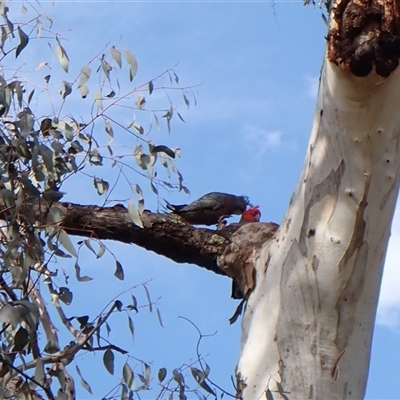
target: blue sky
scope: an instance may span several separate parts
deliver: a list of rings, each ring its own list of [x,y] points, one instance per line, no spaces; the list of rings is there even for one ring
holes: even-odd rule
[[[193,90],[198,104],[187,110],[180,96],[173,99],[186,122],[174,118],[170,136],[164,127],[156,137],[157,142],[181,148],[181,158],[176,162],[192,195],[162,193],[171,203],[187,202],[213,190],[248,195],[253,203],[260,205],[263,221],[281,222],[302,167],[313,117],[319,72],[323,56],[325,27],[318,8],[304,7],[300,1],[278,2],[197,2],[122,2],[56,1],[54,8],[44,2],[55,22],[52,30],[63,34],[62,43],[70,57],[70,72],[67,76],[55,62],[53,67],[54,99],[57,103],[58,80],[72,81],[82,67],[108,43],[121,49],[128,48],[136,55],[139,68],[134,84],[142,84],[179,61],[176,71],[183,86],[201,84]],[[73,265],[62,260],[58,264],[71,276],[70,286],[74,293],[74,301],[65,311],[70,315],[78,315],[91,307],[94,316],[116,295],[131,287],[150,280],[149,289],[162,314],[164,329],[159,326],[156,314],[143,309],[132,317],[136,327],[134,343],[129,335],[126,315],[113,316],[111,337],[117,345],[129,350],[133,356],[150,364],[154,372],[164,365],[169,370],[194,361],[197,335],[191,324],[177,317],[184,316],[194,322],[204,334],[216,334],[201,341],[201,352],[211,369],[211,379],[226,390],[233,392],[230,381],[238,356],[240,340],[240,323],[229,327],[228,321],[238,304],[230,298],[230,281],[191,265],[178,265],[164,258],[135,247],[112,242],[106,243],[124,267],[125,280],[121,282],[114,278],[114,260],[109,254],[97,261],[86,250],[80,257],[81,272],[96,279],[87,283],[74,283]],[[367,399],[400,398],[397,380],[400,370],[397,360],[400,355],[400,297],[397,262],[400,237],[400,216],[395,216],[374,340]],[[78,357],[77,362],[84,377],[92,387],[94,395],[90,396],[76,383],[80,399],[102,397],[118,382],[125,357],[118,355],[115,377],[111,377],[103,368],[101,354]],[[89,204],[101,202],[90,180],[80,177],[66,182],[66,200]],[[47,44],[39,52],[32,44],[19,57],[32,71],[39,62],[50,59]],[[78,92],[74,91],[66,103],[74,113],[85,116]],[[144,187],[147,207],[154,210],[158,204],[146,185],[134,174],[130,179]],[[115,131],[115,144],[133,147],[136,143],[123,132]],[[112,182],[115,178],[115,170],[98,169],[94,173]],[[145,301],[144,291],[140,288],[133,290],[142,305]],[[122,182],[114,198],[127,198]],[[150,395],[141,394],[141,399],[153,398],[157,388],[155,381]],[[132,359],[129,363],[140,371],[140,363]],[[123,295],[122,300],[129,303],[129,295]],[[117,114],[125,124],[126,115]],[[37,74],[45,75],[46,67]],[[35,105],[45,112],[42,104]]]

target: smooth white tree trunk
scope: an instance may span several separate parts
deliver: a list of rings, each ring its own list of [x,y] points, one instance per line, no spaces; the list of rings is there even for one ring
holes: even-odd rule
[[[242,323],[242,346],[237,371],[243,389],[242,398],[246,400],[265,399],[268,387],[274,399],[284,398],[295,399],[360,399],[364,397],[368,373],[373,330],[384,262],[399,185],[400,161],[400,73],[398,69],[387,79],[381,78],[374,73],[367,77],[359,78],[325,60],[322,71],[316,113],[307,155],[301,177],[275,241],[266,245],[257,263],[257,284],[247,303]]]

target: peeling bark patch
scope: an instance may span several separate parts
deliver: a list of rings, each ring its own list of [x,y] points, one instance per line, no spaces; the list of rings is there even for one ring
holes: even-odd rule
[[[312,261],[312,268],[314,272],[317,271],[319,264],[319,260],[317,256],[315,255],[314,254]]]
[[[336,303],[336,307],[338,314],[338,325],[336,335],[335,342],[339,349],[343,350],[347,347],[349,338],[354,328],[354,323],[358,301],[363,292],[365,276],[365,267],[367,263],[368,251],[368,243],[364,241],[366,223],[364,219],[364,215],[367,204],[367,195],[369,190],[370,178],[366,183],[363,198],[357,210],[353,229],[353,233],[348,247],[338,265],[340,271],[342,276],[347,276],[346,284]],[[353,257],[354,261],[350,262]]]
[[[338,324],[336,334],[335,343],[340,350],[345,350],[348,345],[348,341],[354,328],[357,304],[364,288],[365,276],[365,265],[367,264],[368,252],[369,248],[367,242],[363,242],[360,248],[358,249],[350,276],[344,289],[338,299],[336,306],[338,314]]]
[[[400,50],[400,13],[399,0],[339,0],[333,7],[331,16],[332,20],[328,36],[328,60],[348,69],[356,76],[366,76],[375,68],[376,73],[383,77],[387,77],[399,66]]]
[[[306,199],[306,204],[304,214],[304,218],[301,230],[299,246],[303,255],[307,258],[308,254],[306,242],[306,238],[309,237],[306,232],[309,227],[309,219],[310,211],[314,205],[329,195],[334,199],[338,199],[338,194],[341,181],[345,171],[345,163],[343,159],[342,161],[336,170],[332,169],[322,182],[314,186],[313,190],[309,199]],[[308,233],[312,231],[311,228]],[[315,229],[314,232],[315,235]]]

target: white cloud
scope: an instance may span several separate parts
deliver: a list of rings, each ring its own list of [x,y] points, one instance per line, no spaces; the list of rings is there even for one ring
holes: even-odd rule
[[[247,124],[242,127],[241,132],[244,135],[245,147],[256,155],[256,157],[260,157],[266,153],[269,149],[276,148],[284,144],[283,139],[283,133],[277,130],[269,130],[257,127],[253,125]]]

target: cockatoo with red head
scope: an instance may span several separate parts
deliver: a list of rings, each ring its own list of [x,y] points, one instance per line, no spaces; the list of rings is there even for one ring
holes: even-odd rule
[[[261,217],[261,213],[259,209],[259,206],[253,206],[244,211],[239,222],[239,223],[258,222],[259,222]]]
[[[178,205],[173,205],[167,202],[166,207],[174,213],[179,215],[188,222],[193,225],[215,225],[224,217],[228,217],[234,214],[240,215],[244,213],[249,203],[248,197],[244,196],[238,196],[230,194],[218,192],[211,192],[201,197],[190,204]]]

